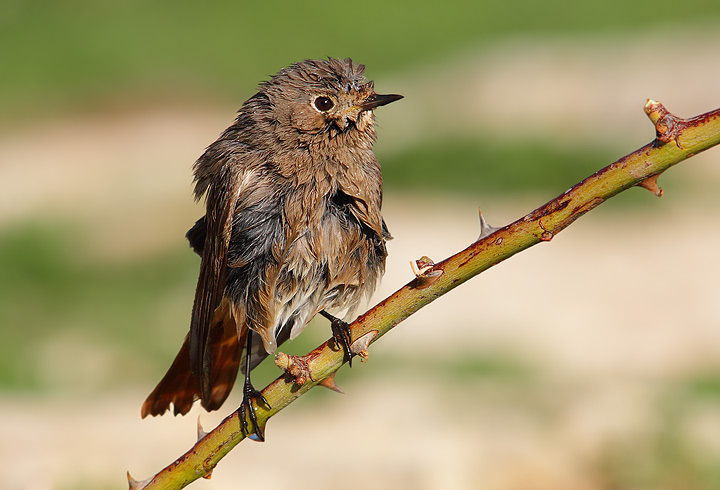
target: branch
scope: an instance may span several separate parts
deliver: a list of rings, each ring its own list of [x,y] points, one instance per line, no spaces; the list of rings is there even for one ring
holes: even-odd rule
[[[578,218],[611,197],[633,186],[641,186],[659,196],[663,194],[657,184],[657,177],[670,167],[696,154],[720,143],[720,109],[689,119],[680,119],[671,114],[659,103],[649,100],[643,108],[656,128],[656,139],[652,142],[595,173],[546,204],[511,224],[487,234],[483,231],[481,238],[464,250],[437,264],[424,257],[417,261],[416,278],[357,319],[351,326],[353,342],[351,350],[366,359],[368,346],[405,319],[435,299],[496,264],[542,241],[548,241]],[[261,391],[271,408],[259,406],[256,410],[259,426],[264,429],[268,419],[318,384],[335,389],[334,374],[343,364],[343,354],[330,340],[303,357],[278,354],[275,362],[286,372]],[[190,450],[149,480],[137,482],[128,475],[131,490],[180,489],[201,477],[209,478],[214,467],[229,451],[245,438],[237,410],[207,435],[198,427],[198,441]]]

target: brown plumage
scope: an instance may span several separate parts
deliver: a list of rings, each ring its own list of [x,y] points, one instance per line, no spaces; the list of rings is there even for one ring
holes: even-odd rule
[[[390,236],[381,215],[382,175],[372,149],[375,138],[373,109],[402,97],[375,94],[373,84],[364,77],[364,67],[346,59],[297,62],[261,85],[258,92],[243,104],[234,123],[195,162],[195,198],[206,198],[206,213],[186,235],[193,249],[202,257],[189,333],[172,366],[142,406],[142,416],[162,414],[173,405],[175,414],[187,414],[196,398],[208,410],[218,409],[227,397],[235,381],[245,349],[251,351],[243,370],[249,371],[286,339],[295,337],[317,313],[324,311],[343,318],[351,317],[359,303],[373,292],[384,270],[386,253],[385,242]],[[250,407],[248,398],[257,397],[246,372],[244,407]],[[252,341],[259,336],[263,345]]]

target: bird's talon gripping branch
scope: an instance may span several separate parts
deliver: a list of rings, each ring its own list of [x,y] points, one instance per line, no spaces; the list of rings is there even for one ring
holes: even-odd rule
[[[335,345],[343,350],[344,355],[344,359],[352,368],[352,358],[353,354],[350,348],[352,341],[350,328],[348,323],[338,318],[337,318],[323,310],[320,313],[331,322],[331,326]]]
[[[265,440],[263,430],[259,425],[253,402],[254,399],[257,405],[263,404],[267,409],[271,408],[269,404],[261,392],[255,389],[247,377],[243,389],[243,399],[238,410],[238,414],[240,419],[244,434],[250,435],[249,429],[252,424],[252,431],[255,440],[262,442]],[[248,415],[250,419],[250,425],[247,420]]]

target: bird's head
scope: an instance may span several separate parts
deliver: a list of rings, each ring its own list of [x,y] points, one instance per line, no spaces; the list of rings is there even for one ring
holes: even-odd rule
[[[382,95],[375,92],[373,82],[366,79],[364,75],[364,65],[355,63],[349,58],[342,60],[330,58],[326,60],[307,60],[296,63],[282,70],[270,80],[261,85],[260,93],[266,97],[273,114],[277,119],[279,126],[308,135],[326,135],[332,137],[357,131],[374,138],[373,121],[373,109],[400,99],[401,95]]]

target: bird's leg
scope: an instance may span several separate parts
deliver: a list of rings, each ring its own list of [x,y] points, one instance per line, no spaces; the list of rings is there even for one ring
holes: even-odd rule
[[[246,417],[246,411],[249,415],[252,425],[252,430],[257,440],[264,441],[264,434],[258,424],[257,418],[252,401],[255,400],[269,408],[270,405],[260,391],[256,390],[253,386],[250,379],[251,361],[253,331],[249,330],[247,334],[246,347],[245,379],[243,389],[243,399],[239,408],[239,416],[243,429],[244,434],[249,435],[249,429]]]
[[[347,360],[350,366],[352,366],[352,352],[350,348],[351,342],[351,332],[348,323],[334,316],[323,310],[319,313],[330,321],[334,340],[337,345],[343,349],[345,360]]]

